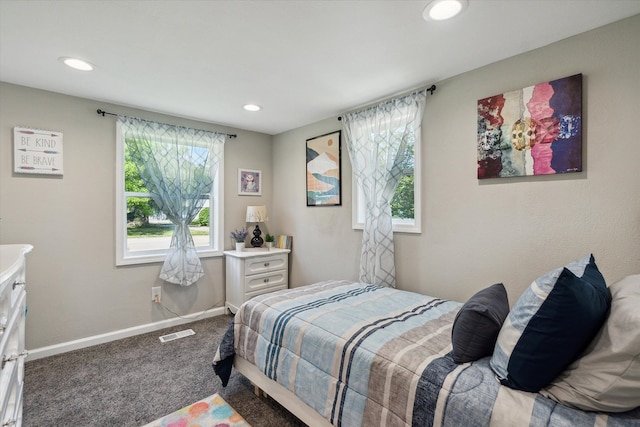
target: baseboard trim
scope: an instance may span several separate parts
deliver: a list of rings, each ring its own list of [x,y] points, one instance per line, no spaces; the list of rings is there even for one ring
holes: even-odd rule
[[[26,361],[36,360],[42,358],[59,354],[112,341],[163,329],[169,327],[176,326],[207,318],[225,314],[226,310],[224,306],[208,310],[196,317],[190,318],[177,318],[169,319],[102,334],[63,343],[57,344],[28,351],[28,355]]]

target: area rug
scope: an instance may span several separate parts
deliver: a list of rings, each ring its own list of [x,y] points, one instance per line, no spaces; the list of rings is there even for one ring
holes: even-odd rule
[[[229,404],[216,393],[215,394],[146,425],[143,427],[251,427]]]

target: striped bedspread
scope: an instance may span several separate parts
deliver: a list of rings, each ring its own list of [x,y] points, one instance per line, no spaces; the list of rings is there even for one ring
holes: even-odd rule
[[[498,384],[486,358],[473,363],[457,365],[451,358],[451,326],[461,304],[418,294],[372,285],[342,281],[328,282],[261,295],[246,302],[238,311],[214,358],[214,368],[226,386],[235,354],[253,363],[267,376],[293,392],[302,400],[336,426],[610,426],[640,426],[640,412],[612,415],[589,413],[564,407],[537,394],[512,390]]]

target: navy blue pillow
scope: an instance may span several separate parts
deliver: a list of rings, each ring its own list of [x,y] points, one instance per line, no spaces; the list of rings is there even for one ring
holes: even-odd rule
[[[466,302],[457,314],[452,329],[452,357],[456,363],[470,362],[492,354],[501,327],[509,312],[509,306],[507,293],[503,284],[499,283],[479,291]]]
[[[532,392],[536,392],[547,385],[581,354],[598,332],[607,317],[611,302],[611,295],[592,255],[549,273],[535,281],[517,302],[500,332],[491,362],[491,366],[497,374],[502,384],[512,388]]]

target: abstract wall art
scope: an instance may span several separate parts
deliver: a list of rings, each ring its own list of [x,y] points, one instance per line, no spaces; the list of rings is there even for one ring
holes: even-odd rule
[[[307,206],[332,206],[341,205],[341,131],[337,131],[306,140],[306,182]]]
[[[477,127],[478,179],[511,177],[579,172],[582,170],[582,74],[575,75],[478,100],[477,105]]]

